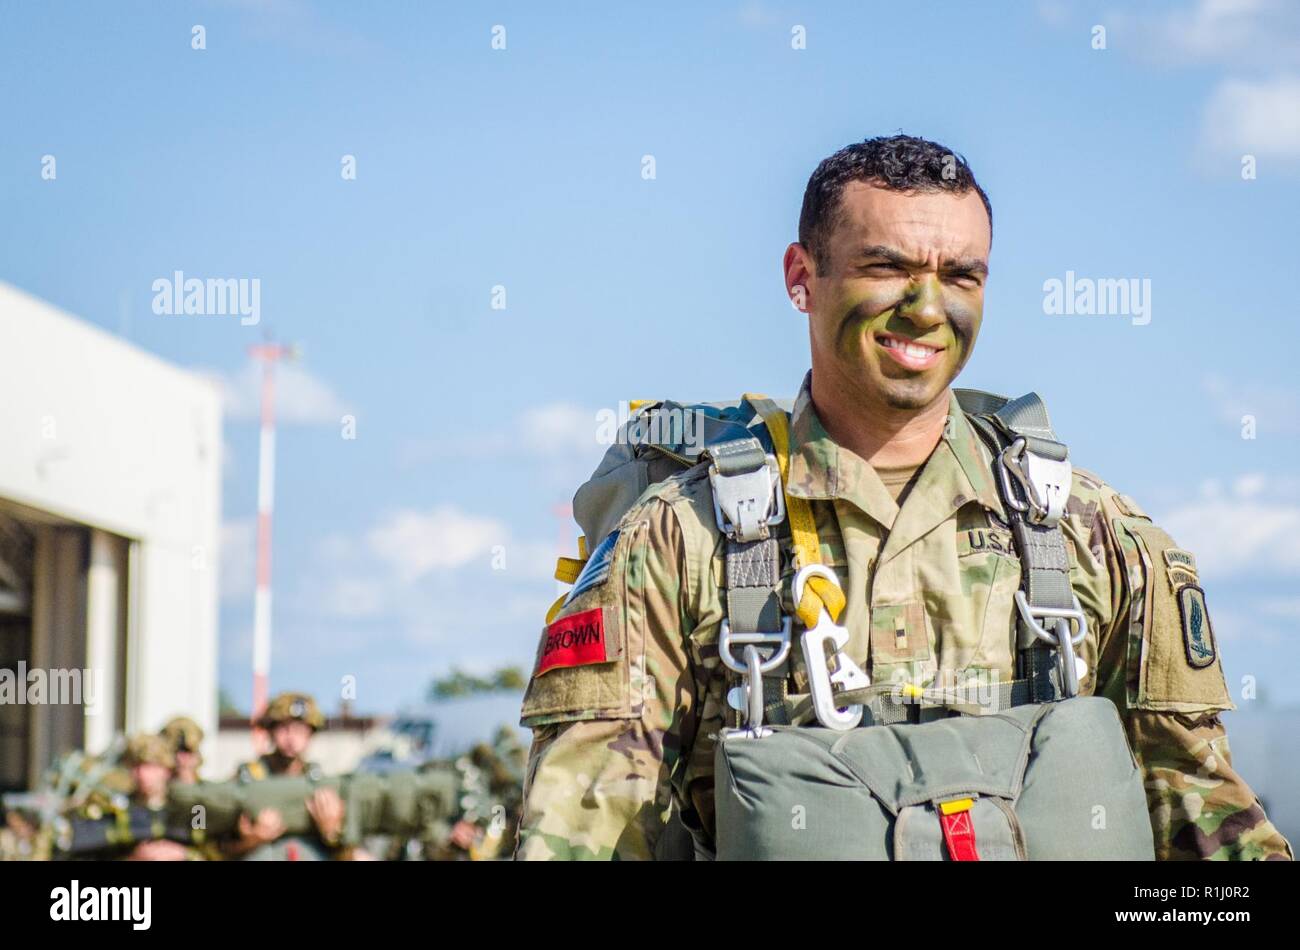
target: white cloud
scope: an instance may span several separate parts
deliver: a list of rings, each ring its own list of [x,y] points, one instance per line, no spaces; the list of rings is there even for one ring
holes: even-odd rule
[[[579,454],[592,455],[603,448],[598,438],[598,414],[594,411],[564,403],[553,403],[530,408],[523,413],[517,425],[525,443],[530,450],[549,456]]]
[[[281,362],[275,369],[275,407],[277,423],[312,425],[339,425],[341,417],[350,411],[328,384],[299,365]],[[208,373],[221,389],[226,418],[237,421],[254,421],[260,418],[261,368],[249,361],[236,374]]]
[[[1053,26],[1062,26],[1068,19],[1070,11],[1066,0],[1040,0],[1035,6],[1039,17]]]
[[[739,21],[746,27],[752,29],[765,29],[781,22],[781,16],[776,10],[757,0],[750,0],[741,6],[737,14]]]
[[[1248,415],[1254,418],[1257,438],[1263,439],[1273,435],[1300,433],[1300,391],[1292,387],[1245,382],[1230,381],[1220,376],[1209,376],[1202,380],[1202,389],[1212,401],[1216,417],[1237,428],[1242,425],[1244,416]]]
[[[1253,155],[1259,158],[1300,159],[1300,76],[1284,75],[1259,81],[1236,78],[1223,79],[1216,87],[1204,107],[1201,126],[1201,148],[1210,155]]]
[[[1266,599],[1260,602],[1259,607],[1260,611],[1268,616],[1281,618],[1290,621],[1300,621],[1300,597],[1279,597]]]
[[[342,576],[327,584],[322,593],[321,605],[325,611],[337,617],[356,620],[382,616],[390,601],[384,584],[380,581],[370,578]]]
[[[1271,68],[1300,64],[1300,7],[1291,0],[1200,0],[1195,3],[1158,11],[1109,13],[1099,21],[1111,25],[1112,34],[1129,37],[1127,46],[1140,56],[1172,65],[1195,65],[1218,64],[1235,68]]]
[[[306,578],[293,583],[279,602],[281,611],[312,617],[324,636],[353,638],[358,623],[411,643],[453,649],[458,657],[466,642],[466,630],[478,630],[486,624],[504,624],[519,641],[500,648],[531,650],[531,640],[556,592],[552,579],[556,554],[555,543],[515,538],[502,521],[444,505],[428,510],[406,509],[388,513],[357,537],[335,532],[322,538],[314,548],[315,565]]]
[[[459,465],[472,461],[495,464],[503,461],[531,482],[568,497],[575,486],[583,482],[598,464],[607,448],[613,427],[608,420],[618,417],[618,407],[599,410],[562,402],[530,406],[496,430],[473,429],[460,433],[417,437],[406,441],[399,450],[399,464],[405,468],[424,467],[449,459]]]
[[[351,58],[384,55],[384,50],[375,41],[349,28],[328,20],[318,7],[307,0],[220,0],[221,4],[243,13],[243,30],[257,41],[267,42],[320,55]]]
[[[223,602],[251,598],[255,585],[256,531],[256,518],[243,518],[225,521],[221,527],[221,550],[220,595]]]
[[[1216,483],[1205,486],[1201,499],[1174,510],[1158,521],[1180,545],[1194,552],[1201,574],[1208,579],[1248,576],[1279,576],[1300,577],[1300,504],[1290,481],[1252,474],[1236,478],[1232,494],[1225,493]]]
[[[457,568],[481,558],[484,564],[489,564],[493,545],[505,543],[507,532],[505,526],[495,519],[466,514],[451,506],[444,505],[427,512],[404,510],[387,515],[380,524],[368,532],[366,540],[369,551],[388,565],[403,582],[409,583],[433,571]]]

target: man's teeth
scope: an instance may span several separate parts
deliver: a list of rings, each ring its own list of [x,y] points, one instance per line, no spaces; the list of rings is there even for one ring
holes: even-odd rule
[[[901,349],[906,355],[920,359],[925,359],[937,352],[936,348],[914,343],[906,343],[895,338],[882,337],[881,342],[886,348]]]

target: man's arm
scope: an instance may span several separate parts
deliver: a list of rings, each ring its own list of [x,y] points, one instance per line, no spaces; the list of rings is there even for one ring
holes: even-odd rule
[[[682,536],[670,505],[654,497],[635,508],[623,521],[605,573],[597,551],[574,589],[578,592],[544,631],[522,712],[522,723],[533,728],[516,857],[523,859],[648,859],[656,857],[670,813],[672,777],[694,736],[695,698],[684,639],[692,628],[687,613],[688,586]]]
[[[1234,708],[1227,689],[1218,648],[1193,554],[1181,549],[1129,499],[1106,487],[1101,492],[1098,532],[1108,550],[1112,592],[1112,623],[1101,634],[1098,690],[1118,705],[1138,764],[1143,771],[1158,860],[1291,860],[1291,847],[1266,816],[1253,790],[1233,769],[1221,712]]]
[[[1189,715],[1135,711],[1127,718],[1128,733],[1145,777],[1158,858],[1166,860],[1287,860],[1293,857],[1289,844],[1267,817],[1252,789],[1232,768],[1227,736],[1218,714]]]

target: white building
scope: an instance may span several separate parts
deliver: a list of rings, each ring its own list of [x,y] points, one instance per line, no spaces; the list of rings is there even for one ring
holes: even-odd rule
[[[217,577],[220,512],[221,404],[216,386],[0,282],[0,789],[31,787],[55,756],[73,748],[101,751],[117,731],[156,730],[171,714],[188,713],[211,734],[216,724]],[[43,697],[34,687],[44,679]]]

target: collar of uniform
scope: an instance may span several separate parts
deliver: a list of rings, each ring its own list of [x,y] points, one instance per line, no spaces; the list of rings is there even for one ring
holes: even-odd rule
[[[791,496],[823,500],[842,499],[855,505],[891,532],[882,557],[889,557],[940,524],[972,499],[1006,520],[992,472],[978,438],[950,390],[948,416],[943,435],[900,511],[872,466],[852,452],[837,445],[826,432],[811,400],[811,373],[805,379],[793,408],[791,423],[791,454],[786,489]]]

